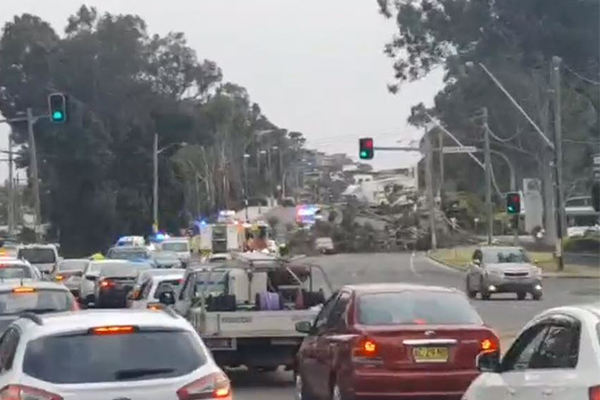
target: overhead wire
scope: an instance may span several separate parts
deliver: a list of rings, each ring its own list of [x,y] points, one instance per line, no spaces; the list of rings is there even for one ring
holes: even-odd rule
[[[600,86],[600,81],[596,81],[586,77],[575,71],[567,65],[563,63],[562,65],[564,69],[572,74],[581,80],[593,85]]]

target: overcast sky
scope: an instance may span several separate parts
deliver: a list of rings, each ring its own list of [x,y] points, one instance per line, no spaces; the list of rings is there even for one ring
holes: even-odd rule
[[[280,127],[303,132],[308,139],[309,146],[328,152],[345,152],[352,157],[356,156],[359,136],[374,136],[376,145],[392,145],[398,140],[418,137],[419,133],[405,123],[411,106],[420,102],[431,103],[435,94],[441,88],[441,70],[423,80],[403,86],[399,95],[389,95],[386,86],[393,76],[392,61],[383,54],[383,46],[392,36],[395,30],[393,23],[380,16],[376,0],[97,0],[84,2],[102,12],[138,14],[146,21],[150,32],[164,34],[170,31],[183,31],[199,57],[214,60],[223,70],[225,79],[246,87],[253,101],[259,103],[266,116]],[[62,34],[68,16],[75,12],[83,2],[79,0],[46,1],[42,0],[0,0],[0,22],[1,26],[16,14],[29,13],[36,14],[51,24],[58,33]],[[413,163],[418,155],[403,153],[378,153],[373,164],[375,168],[389,168]],[[8,128],[0,123],[0,148],[6,148]],[[6,166],[4,162],[0,166],[0,180],[6,177]]]

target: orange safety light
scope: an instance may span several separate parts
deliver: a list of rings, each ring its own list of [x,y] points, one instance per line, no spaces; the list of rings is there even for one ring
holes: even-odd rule
[[[495,340],[491,339],[484,339],[481,343],[481,351],[484,352],[493,352],[498,350],[498,344]]]
[[[363,344],[363,349],[366,354],[373,354],[377,352],[377,347],[376,343],[370,340],[366,340]]]

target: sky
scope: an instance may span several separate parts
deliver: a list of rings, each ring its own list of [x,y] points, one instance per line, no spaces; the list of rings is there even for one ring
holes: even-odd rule
[[[420,103],[431,104],[436,93],[442,86],[442,71],[438,70],[423,80],[403,85],[399,94],[393,95],[387,91],[387,84],[392,82],[393,72],[391,59],[384,55],[383,48],[395,32],[394,24],[379,14],[376,0],[102,0],[83,2],[79,0],[48,1],[44,0],[0,1],[0,22],[2,26],[16,14],[32,13],[49,22],[62,35],[68,17],[83,4],[95,7],[101,12],[138,14],[147,22],[149,33],[165,34],[170,31],[184,31],[190,46],[196,50],[199,58],[216,61],[223,71],[224,79],[246,87],[253,101],[259,104],[264,114],[279,127],[304,133],[308,140],[308,146],[329,153],[344,152],[356,159],[359,137],[374,137],[375,146],[391,146],[400,141],[407,146],[411,140],[420,137],[421,132],[405,123],[412,105]],[[419,159],[419,153],[392,152],[377,152],[372,165],[377,169],[409,166]],[[6,124],[0,124],[0,149],[6,149],[8,130]],[[5,180],[7,168],[5,163],[0,163],[0,180]]]

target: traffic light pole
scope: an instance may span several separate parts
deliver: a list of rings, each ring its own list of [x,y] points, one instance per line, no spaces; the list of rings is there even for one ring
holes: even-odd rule
[[[485,107],[482,109],[482,113],[484,132],[484,141],[485,145],[484,150],[485,179],[486,195],[486,208],[487,230],[487,241],[488,245],[491,245],[493,240],[493,215],[492,198],[491,167],[492,169],[491,162],[490,141],[488,125],[488,111]]]
[[[564,203],[564,190],[562,173],[563,169],[562,138],[562,115],[560,81],[560,69],[561,59],[558,57],[553,57],[552,62],[552,67],[551,71],[554,99],[554,131],[555,135],[554,139],[555,161],[556,201],[557,211],[557,234],[556,253],[558,264],[558,268],[560,271],[564,270],[563,243],[563,236],[566,226],[566,219]]]

